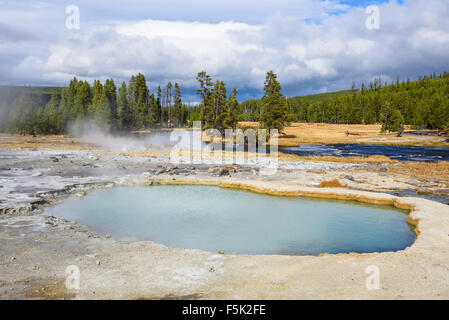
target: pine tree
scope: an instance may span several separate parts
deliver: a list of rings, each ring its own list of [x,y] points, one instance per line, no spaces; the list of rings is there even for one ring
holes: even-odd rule
[[[212,80],[210,76],[205,72],[207,71],[199,72],[196,78],[199,83],[200,88],[196,90],[197,94],[201,95],[202,100],[201,103],[201,124],[203,129],[213,128],[214,124],[213,110],[212,101],[212,93],[211,89],[212,85]]]
[[[107,100],[105,91],[103,86],[99,80],[95,80],[92,92],[92,102],[89,109],[89,118],[98,126],[108,130],[112,127],[112,115],[108,100]]]
[[[87,118],[89,105],[91,104],[91,89],[89,83],[86,81],[78,81],[76,85],[75,91],[73,111],[73,119],[82,119]]]
[[[132,118],[129,124],[130,128],[134,128],[136,125],[136,121],[137,113],[136,109],[137,103],[137,93],[136,82],[136,78],[133,74],[129,80],[128,89],[128,94],[130,113],[132,116]]]
[[[236,100],[237,90],[234,88],[227,102],[227,116],[225,119],[224,124],[226,128],[229,128],[236,129],[238,120],[237,115],[238,117],[238,109],[239,105],[237,99]]]
[[[162,123],[162,94],[160,86],[158,86],[157,93],[157,100],[156,98],[157,109],[158,121],[161,125]]]
[[[179,83],[175,83],[174,88],[175,89],[174,96],[174,109],[173,114],[174,112],[174,118],[176,126],[180,127],[183,123],[182,122],[182,101],[180,88],[178,84]]]
[[[59,129],[64,130],[66,129],[69,123],[69,122],[72,118],[71,110],[70,108],[69,101],[71,100],[69,88],[62,88],[61,91],[61,97],[59,107],[60,116],[60,120]]]
[[[99,80],[95,80],[92,89],[92,101],[88,111],[90,117],[92,117],[95,115],[97,111],[104,102],[105,98],[103,87],[103,86]]]
[[[183,105],[181,112],[181,123],[183,126],[187,125],[189,117],[190,114],[189,109],[186,105]]]
[[[149,100],[149,118],[148,122],[151,127],[155,127],[159,121],[158,113],[158,109],[157,102],[155,98],[154,94],[151,94]]]
[[[262,128],[269,130],[276,129],[281,133],[287,122],[286,115],[286,100],[281,92],[281,85],[277,80],[277,76],[272,72],[274,71],[269,71],[267,74],[264,87],[264,94],[262,98],[262,107],[260,120],[260,124]]]
[[[110,130],[111,129],[113,124],[112,119],[112,115],[110,107],[108,101],[107,101],[105,93],[103,91],[103,97],[102,102],[96,110],[93,119],[95,124],[100,127],[106,130]]]
[[[392,123],[392,118],[393,108],[391,107],[391,103],[387,101],[383,107],[382,110],[380,117],[382,125],[381,131],[384,132],[389,132],[391,131]]]
[[[227,100],[227,94],[225,85],[223,81],[219,81],[217,80],[214,87],[213,96],[213,108],[214,128],[218,129],[224,135],[225,123],[228,114],[227,109],[226,98]]]
[[[117,89],[116,87],[113,79],[107,79],[104,86],[104,90],[107,101],[108,104],[111,112],[111,118],[114,125],[115,126],[117,122],[118,115],[117,94]]]
[[[397,132],[398,137],[400,137],[402,134],[404,130],[404,119],[400,111],[396,109],[397,110],[393,110],[390,119],[390,123],[389,130],[392,132]]]
[[[167,124],[171,127],[174,121],[173,117],[172,102],[172,90],[173,86],[171,82],[168,82],[165,88],[165,106],[167,114]]]
[[[68,88],[67,97],[67,101],[65,101],[67,110],[70,112],[69,118],[74,119],[78,114],[79,109],[75,108],[74,101],[76,93],[76,86],[78,81],[76,77],[74,77],[70,82]]]
[[[147,125],[148,107],[148,99],[149,97],[148,92],[148,88],[146,84],[145,76],[140,73],[136,76],[135,81],[136,90],[135,113],[136,117],[135,124],[137,128],[142,128]]]
[[[53,93],[50,100],[46,106],[45,109],[45,116],[48,122],[48,127],[47,125],[48,131],[45,133],[49,133],[56,134],[63,133],[65,129],[66,128],[62,126],[61,119],[61,113],[59,109],[60,105],[60,98],[58,94],[54,93]]]
[[[120,129],[125,130],[129,129],[132,127],[133,121],[133,117],[132,110],[131,110],[128,98],[128,92],[127,87],[125,82],[124,81],[119,89],[118,100],[117,99],[118,112],[118,125]]]

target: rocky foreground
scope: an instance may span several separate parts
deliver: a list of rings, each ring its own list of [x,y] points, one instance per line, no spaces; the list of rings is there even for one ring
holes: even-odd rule
[[[152,155],[128,152],[107,152],[93,148],[65,148],[49,149],[16,147],[0,149],[0,299],[37,298],[137,299],[206,298],[234,299],[375,298],[449,298],[449,210],[446,180],[430,174],[419,177],[400,163],[320,162],[295,160],[281,161],[275,175],[265,175],[257,163],[242,165],[200,164],[170,164],[169,155],[161,153]],[[303,256],[260,256],[230,255],[192,250],[168,248],[162,245],[146,241],[127,241],[114,239],[107,235],[96,234],[79,224],[47,215],[45,208],[65,199],[69,195],[83,196],[92,189],[118,185],[151,184],[156,183],[197,183],[239,187],[267,193],[343,198],[392,204],[412,209],[410,222],[417,223],[421,233],[413,246],[400,252],[365,254],[324,255],[319,257]],[[379,266],[381,278],[380,290],[367,290],[365,269],[371,265]],[[66,288],[66,268],[74,265],[80,269],[80,290]],[[402,197],[413,194],[414,198]]]

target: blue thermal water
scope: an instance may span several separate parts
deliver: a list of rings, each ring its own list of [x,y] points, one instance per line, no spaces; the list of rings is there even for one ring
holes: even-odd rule
[[[364,205],[351,201],[328,201],[305,198],[272,196],[208,186],[142,186],[140,187],[119,187],[93,192],[82,198],[73,197],[55,207],[48,209],[47,213],[60,217],[77,221],[100,233],[113,235],[118,238],[134,238],[153,241],[172,247],[187,248],[243,254],[274,254],[313,255],[321,253],[364,252],[376,252],[401,250],[412,244],[415,237],[406,221],[407,215],[389,206]]]

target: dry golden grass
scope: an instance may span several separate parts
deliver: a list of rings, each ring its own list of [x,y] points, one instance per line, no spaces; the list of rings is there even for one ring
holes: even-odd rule
[[[409,162],[405,163],[401,163],[401,165],[397,167],[388,167],[388,173],[394,174],[398,174],[421,181],[426,181],[433,180],[435,184],[443,184],[449,187],[449,162],[428,163],[422,162]]]
[[[51,150],[86,150],[95,149],[96,145],[83,143],[76,139],[61,135],[36,136],[24,135],[0,134],[0,148],[7,149],[15,149],[20,148],[24,149]]]
[[[60,144],[54,145],[50,144],[30,143],[23,144],[17,143],[14,143],[10,144],[0,144],[0,148],[9,149],[25,149],[48,150],[89,150],[96,149],[95,147],[91,146],[80,145],[70,144]]]
[[[310,123],[295,123],[285,129],[283,134],[280,135],[278,141],[279,147],[285,147],[298,146],[302,144],[372,144],[395,145],[404,145],[443,146],[449,147],[449,143],[445,142],[445,138],[433,136],[422,136],[406,134],[399,138],[395,133],[387,134],[381,134],[381,124],[366,125]],[[258,127],[258,122],[240,122],[238,126],[245,127]]]
[[[345,188],[346,186],[340,183],[341,182],[337,179],[334,179],[330,180],[322,181],[318,186],[318,187],[327,188]]]
[[[301,156],[290,154],[279,153],[279,159],[285,161],[300,161],[323,162],[327,162],[350,163],[398,163],[398,160],[393,160],[386,156],[378,155],[371,156],[367,157],[347,157],[325,156]]]

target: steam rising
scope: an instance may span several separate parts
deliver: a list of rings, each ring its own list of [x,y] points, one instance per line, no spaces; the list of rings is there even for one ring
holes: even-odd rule
[[[170,137],[173,132],[165,131],[157,131],[141,134],[124,134],[120,135],[110,133],[107,128],[99,126],[91,121],[78,121],[68,129],[70,135],[80,139],[85,143],[94,144],[108,151],[121,152],[163,151],[170,151],[174,145],[185,147],[196,145],[204,147],[206,145],[201,142],[194,144],[192,139],[200,139],[193,131],[180,129],[176,131],[171,141]]]

